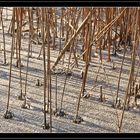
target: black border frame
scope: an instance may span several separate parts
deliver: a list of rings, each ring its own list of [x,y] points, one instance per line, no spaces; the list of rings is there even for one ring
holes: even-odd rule
[[[111,7],[109,6],[116,7],[140,7],[140,1],[138,0],[122,0],[116,1],[106,0],[96,0],[98,1],[92,0],[87,1],[85,0],[65,0],[65,2],[61,0],[40,0],[42,1],[36,0],[18,0],[20,1],[12,0],[7,0],[9,1],[4,0],[0,0],[0,6],[3,7],[44,7],[57,7],[61,6],[68,7],[74,6],[85,7],[87,6],[92,7],[90,6],[97,7]],[[99,133],[59,133],[51,133],[53,134],[47,133],[15,133],[17,134],[11,133],[0,133],[0,139],[140,139],[140,133]]]
[[[115,1],[111,0],[0,0],[0,6],[7,6],[5,7],[12,6],[19,6],[17,7],[23,6],[27,7],[28,6],[35,6],[36,8],[36,6],[40,7],[38,6],[45,7],[47,6],[51,7],[66,6],[64,7],[73,6],[77,6],[81,7],[82,5],[82,7],[89,6],[95,6],[99,7],[101,6],[105,7],[106,5],[106,7],[111,6],[121,6],[134,7],[132,6],[138,7],[139,4],[140,6],[140,1],[138,0],[113,0]]]

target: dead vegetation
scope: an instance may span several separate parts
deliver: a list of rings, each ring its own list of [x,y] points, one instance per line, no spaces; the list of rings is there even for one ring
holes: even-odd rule
[[[52,132],[54,116],[65,118],[70,113],[69,108],[75,109],[72,112],[73,118],[71,123],[75,123],[79,124],[85,121],[82,116],[82,111],[90,118],[90,108],[93,104],[85,106],[92,101],[96,101],[104,106],[111,106],[111,107],[115,113],[116,120],[112,123],[116,124],[115,131],[119,132],[123,129],[122,125],[125,120],[124,113],[131,110],[139,110],[140,106],[139,101],[139,92],[140,88],[139,73],[140,22],[140,12],[139,8],[129,8],[125,7],[121,8],[92,8],[94,7],[86,8],[71,7],[63,8],[36,8],[0,8],[1,33],[2,37],[1,42],[1,60],[3,59],[1,70],[7,69],[9,74],[8,81],[7,99],[5,113],[3,114],[5,119],[11,119],[14,117],[13,112],[9,109],[11,106],[10,102],[11,102],[12,76],[17,70],[16,75],[18,78],[18,98],[22,103],[21,108],[32,110],[32,101],[28,99],[28,95],[34,94],[34,90],[29,87],[33,84],[30,80],[34,77],[34,85],[41,91],[42,104],[44,117],[43,128],[48,129]],[[33,95],[34,98],[40,102],[40,99]],[[35,69],[38,69],[38,73],[34,74]],[[98,112],[100,116],[101,111],[99,107]],[[94,109],[92,109],[91,113],[94,114]],[[82,110],[87,109],[86,113]],[[68,104],[64,102],[68,100]],[[69,98],[68,96],[74,96]]]

